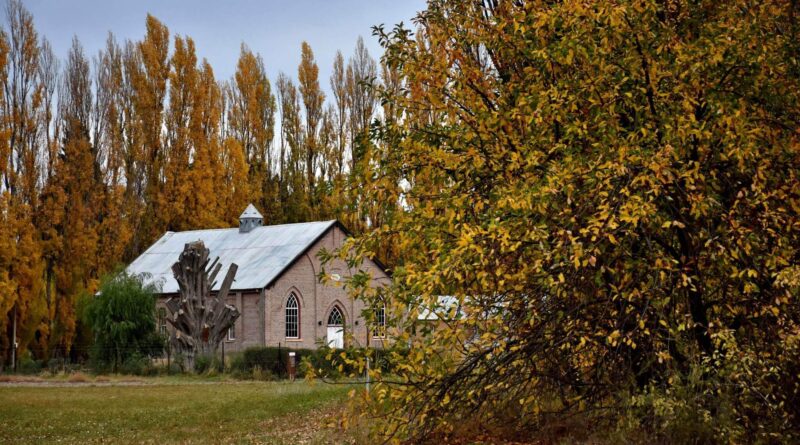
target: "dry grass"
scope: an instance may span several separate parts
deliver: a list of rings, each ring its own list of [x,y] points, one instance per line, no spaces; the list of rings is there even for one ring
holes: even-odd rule
[[[42,378],[37,376],[23,375],[16,375],[0,374],[0,383],[32,383],[46,381]]]
[[[76,372],[71,374],[67,377],[67,381],[73,383],[84,383],[88,382],[93,379],[81,372]]]

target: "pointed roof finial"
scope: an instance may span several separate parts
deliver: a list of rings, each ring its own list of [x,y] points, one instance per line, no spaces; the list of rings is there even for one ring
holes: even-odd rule
[[[260,213],[251,202],[240,216],[240,219],[247,218],[258,218],[260,219],[264,217],[260,214]]]

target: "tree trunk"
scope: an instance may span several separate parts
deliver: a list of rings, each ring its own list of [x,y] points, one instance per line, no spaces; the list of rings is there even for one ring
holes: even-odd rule
[[[197,356],[212,356],[216,351],[218,346],[240,315],[237,307],[225,304],[225,300],[228,294],[238,267],[236,264],[231,264],[217,294],[212,296],[211,291],[215,284],[215,279],[221,268],[218,257],[209,267],[209,251],[200,240],[186,245],[177,262],[171,267],[180,290],[179,296],[168,299],[165,303],[172,316],[168,320],[174,328],[170,341],[175,348],[186,356],[188,367],[193,368]]]

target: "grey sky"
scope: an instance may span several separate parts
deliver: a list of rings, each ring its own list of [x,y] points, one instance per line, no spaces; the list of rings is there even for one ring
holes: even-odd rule
[[[408,24],[417,11],[424,8],[425,0],[305,0],[301,1],[253,0],[218,1],[204,0],[121,1],[117,0],[22,0],[33,15],[38,33],[48,38],[60,60],[66,57],[73,35],[77,35],[88,55],[93,56],[104,46],[108,31],[112,31],[119,41],[139,39],[144,35],[146,14],[151,12],[169,28],[171,36],[178,34],[193,37],[199,59],[208,58],[218,79],[227,79],[234,73],[241,43],[245,43],[254,51],[262,55],[272,83],[280,70],[296,78],[300,57],[300,45],[304,39],[311,45],[320,68],[320,85],[328,92],[331,67],[336,50],[341,49],[346,58],[352,54],[358,35],[363,36],[372,56],[378,58],[380,49],[375,38],[371,36],[371,26],[384,23],[388,28],[401,21]]]

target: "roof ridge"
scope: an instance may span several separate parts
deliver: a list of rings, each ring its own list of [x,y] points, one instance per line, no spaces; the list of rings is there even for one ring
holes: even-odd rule
[[[259,229],[279,227],[297,225],[319,223],[333,223],[339,221],[335,219],[330,220],[323,220],[277,224],[265,225],[253,228],[254,231]],[[238,227],[228,227],[226,228],[195,229],[180,231],[165,231],[164,234],[182,234],[194,232],[220,231],[227,230],[239,230]]]

